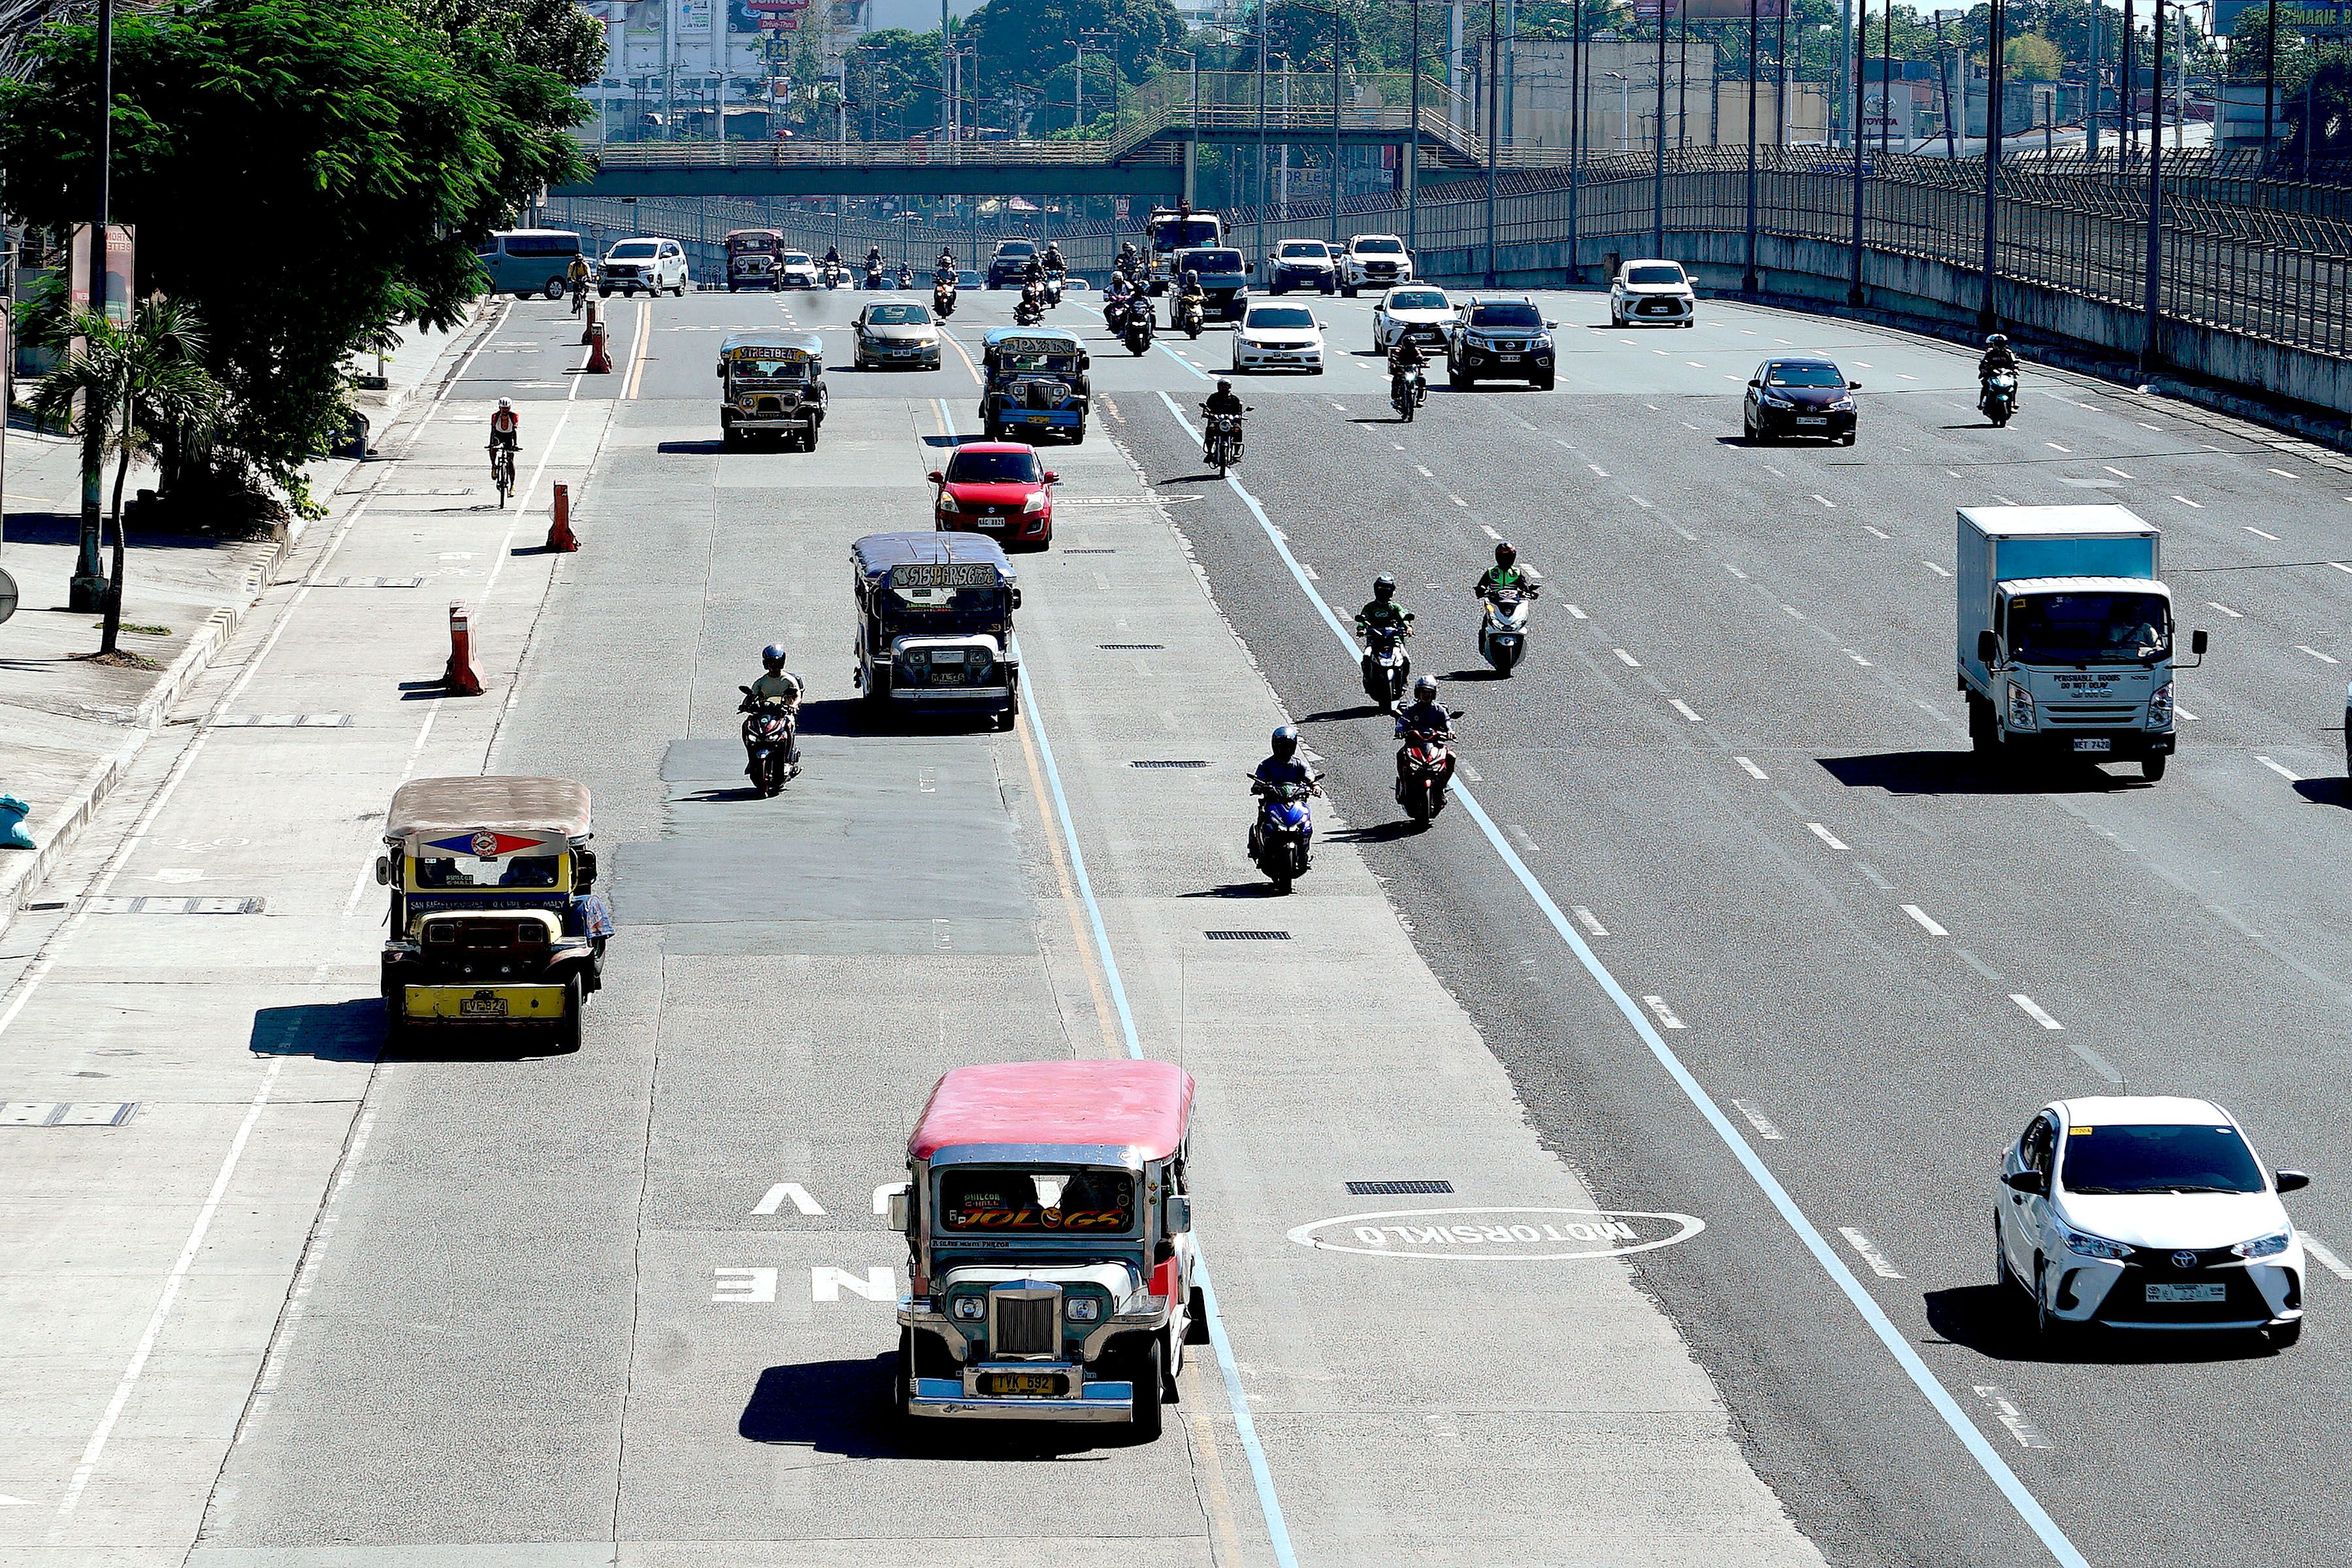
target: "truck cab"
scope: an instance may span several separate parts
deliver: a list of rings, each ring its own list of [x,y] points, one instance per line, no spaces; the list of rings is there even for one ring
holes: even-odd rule
[[[2173,671],[2200,665],[2208,637],[2202,629],[2190,633],[2196,664],[2176,664],[2172,593],[2159,578],[2159,531],[2120,506],[1965,507],[1958,511],[1958,686],[1967,701],[1971,744],[1979,757],[2005,761],[2030,754],[2070,756],[2090,761],[2137,760],[2147,780],[2160,780],[2176,742]]]
[[[1145,249],[1148,293],[1163,294],[1181,276],[1181,265],[1174,260],[1178,251],[1222,246],[1225,241],[1222,221],[1215,215],[1197,213],[1185,205],[1174,209],[1155,208],[1147,217],[1145,226],[1148,242]]]

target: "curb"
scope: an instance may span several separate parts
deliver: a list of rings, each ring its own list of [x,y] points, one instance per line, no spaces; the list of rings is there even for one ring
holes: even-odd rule
[[[297,518],[276,542],[257,548],[247,568],[243,590],[235,603],[215,608],[137,705],[120,722],[132,735],[128,744],[95,765],[84,777],[65,807],[37,826],[37,847],[26,858],[0,858],[0,878],[24,868],[12,880],[0,881],[0,934],[4,932],[78,841],[80,835],[127,775],[149,738],[166,725],[168,710],[216,658],[236,628],[260,605],[261,596],[281,564],[309,533],[311,521]],[[388,431],[410,401],[420,395],[437,395],[453,376],[431,376],[386,397],[382,412],[383,428]],[[495,325],[497,313],[479,308],[474,323]],[[444,355],[459,349],[458,339]]]

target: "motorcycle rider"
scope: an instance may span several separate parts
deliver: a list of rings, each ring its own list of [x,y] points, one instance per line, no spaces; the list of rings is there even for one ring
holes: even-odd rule
[[[1139,268],[1139,258],[1136,247],[1130,242],[1122,242],[1115,265],[1115,269],[1133,277]]]
[[[1409,336],[1401,336],[1390,351],[1388,366],[1391,379],[1392,399],[1397,383],[1409,381],[1416,373],[1425,373],[1427,359],[1418,343]]]
[[[1498,591],[1514,590],[1533,593],[1539,587],[1539,580],[1534,573],[1517,566],[1517,553],[1511,542],[1502,542],[1496,546],[1494,566],[1482,574],[1474,585],[1474,596],[1484,600]]]
[[[824,259],[824,264],[828,267],[837,267],[841,265],[841,258],[837,246],[828,246]]]
[[[944,247],[938,257],[936,270],[951,277],[956,273],[955,258],[951,250]]]
[[[1066,273],[1066,263],[1059,248],[1057,241],[1049,241],[1042,261],[1043,268],[1046,273],[1059,275]]]
[[[1356,621],[1360,630],[1386,629],[1392,628],[1404,635],[1410,635],[1409,616],[1395,600],[1397,583],[1392,575],[1383,574],[1376,578],[1372,587],[1372,599],[1357,613]]]
[[[1184,272],[1177,298],[1177,310],[1174,319],[1181,321],[1186,310],[1190,310],[1205,321],[1206,298],[1196,269],[1188,267]]]
[[[751,712],[763,700],[782,700],[793,721],[787,731],[786,777],[791,777],[799,772],[797,736],[797,711],[803,689],[800,679],[785,670],[786,651],[781,645],[769,645],[761,652],[765,673],[751,683],[748,693],[739,706],[739,712]],[[751,768],[747,759],[747,776]]]
[[[902,289],[911,289],[913,282],[913,276],[910,265],[903,260],[898,273],[898,287]]]
[[[1983,405],[1984,397],[1991,376],[1998,372],[2005,371],[2014,374],[2017,371],[2019,363],[2011,350],[2006,334],[1995,332],[1989,336],[1979,366],[1980,397],[1979,407]]]
[[[1452,713],[1438,702],[1438,685],[1433,678],[1423,674],[1415,679],[1412,689],[1412,700],[1397,710],[1395,716],[1395,733],[1402,741],[1418,731],[1449,743],[1453,741]],[[1401,747],[1398,758],[1398,777],[1401,784],[1405,777],[1403,751]]]

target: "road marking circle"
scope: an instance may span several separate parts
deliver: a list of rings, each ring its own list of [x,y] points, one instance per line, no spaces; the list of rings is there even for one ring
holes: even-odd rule
[[[1449,1261],[1561,1261],[1622,1256],[1664,1247],[1688,1239],[1706,1228],[1703,1219],[1676,1213],[1538,1207],[1451,1207],[1351,1214],[1301,1225],[1286,1233],[1293,1242],[1318,1249],[1388,1258],[1435,1258]],[[1463,1250],[1490,1245],[1580,1249],[1498,1252]],[[1330,1239],[1317,1233],[1344,1227],[1342,1239]],[[1488,1220],[1483,1216],[1553,1216]],[[1431,1216],[1455,1216],[1440,1224]]]

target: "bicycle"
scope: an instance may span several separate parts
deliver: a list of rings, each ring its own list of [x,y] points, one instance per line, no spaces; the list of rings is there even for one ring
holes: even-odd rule
[[[515,486],[515,449],[511,446],[494,442],[490,447],[492,479],[499,493],[499,507],[503,510]]]

